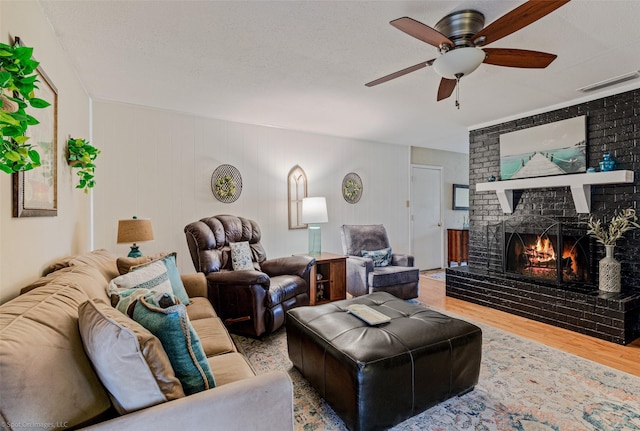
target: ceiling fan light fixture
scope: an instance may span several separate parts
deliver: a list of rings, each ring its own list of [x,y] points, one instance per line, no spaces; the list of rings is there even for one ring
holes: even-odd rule
[[[434,69],[442,78],[455,79],[460,76],[465,76],[471,73],[478,68],[485,58],[485,53],[482,49],[474,47],[463,47],[454,49],[443,54],[434,61],[433,66]]]

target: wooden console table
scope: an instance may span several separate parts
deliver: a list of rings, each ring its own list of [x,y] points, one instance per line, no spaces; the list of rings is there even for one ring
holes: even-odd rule
[[[337,300],[346,299],[346,264],[347,256],[324,252],[319,255],[311,255],[317,260],[311,271],[310,278],[310,305],[316,305]],[[318,275],[322,275],[322,278],[318,279]]]
[[[448,251],[447,266],[450,266],[451,262],[457,262],[458,266],[460,266],[462,262],[468,263],[468,253],[469,233],[469,229],[447,229],[448,237]]]

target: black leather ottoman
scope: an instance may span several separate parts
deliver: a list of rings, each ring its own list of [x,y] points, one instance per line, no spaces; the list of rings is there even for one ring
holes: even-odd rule
[[[286,326],[289,357],[295,366],[344,421],[351,431],[379,430],[386,429],[449,398],[472,390],[478,381],[480,367],[482,336],[481,329],[474,325],[399,299],[386,292],[379,292],[313,307],[300,307],[288,311]],[[354,303],[365,304],[390,317],[392,321],[378,326],[370,326],[346,311],[346,307]]]

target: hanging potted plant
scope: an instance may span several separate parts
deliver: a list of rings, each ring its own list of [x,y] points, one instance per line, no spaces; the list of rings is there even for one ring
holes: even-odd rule
[[[38,80],[35,71],[39,63],[32,60],[33,48],[16,45],[12,46],[0,43],[0,97],[1,101],[0,110],[0,134],[2,138],[0,146],[0,170],[10,174],[15,172],[30,170],[40,165],[40,154],[27,142],[30,137],[24,136],[29,126],[39,124],[37,119],[25,112],[28,107],[37,108],[46,108],[50,103],[34,96],[34,91],[37,87]]]
[[[80,178],[76,188],[83,189],[85,193],[88,193],[88,189],[95,187],[95,166],[94,162],[98,155],[101,151],[90,144],[90,142],[82,138],[68,138],[68,164],[74,169],[78,169],[77,174]]]

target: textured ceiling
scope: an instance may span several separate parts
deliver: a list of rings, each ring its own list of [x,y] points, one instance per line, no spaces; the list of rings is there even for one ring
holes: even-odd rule
[[[88,92],[95,99],[143,105],[227,120],[346,137],[467,152],[469,128],[586,97],[576,88],[640,69],[640,0],[574,0],[520,31],[489,45],[493,48],[513,48],[537,50],[559,55],[547,69],[529,70],[484,65],[462,80],[460,87],[461,110],[454,109],[454,97],[436,103],[439,76],[429,67],[369,89],[363,83],[437,56],[436,49],[393,28],[388,21],[407,15],[430,26],[449,13],[469,7],[483,12],[487,25],[524,1],[399,1],[131,1],[39,0]],[[614,92],[640,87],[640,79],[612,88]]]

